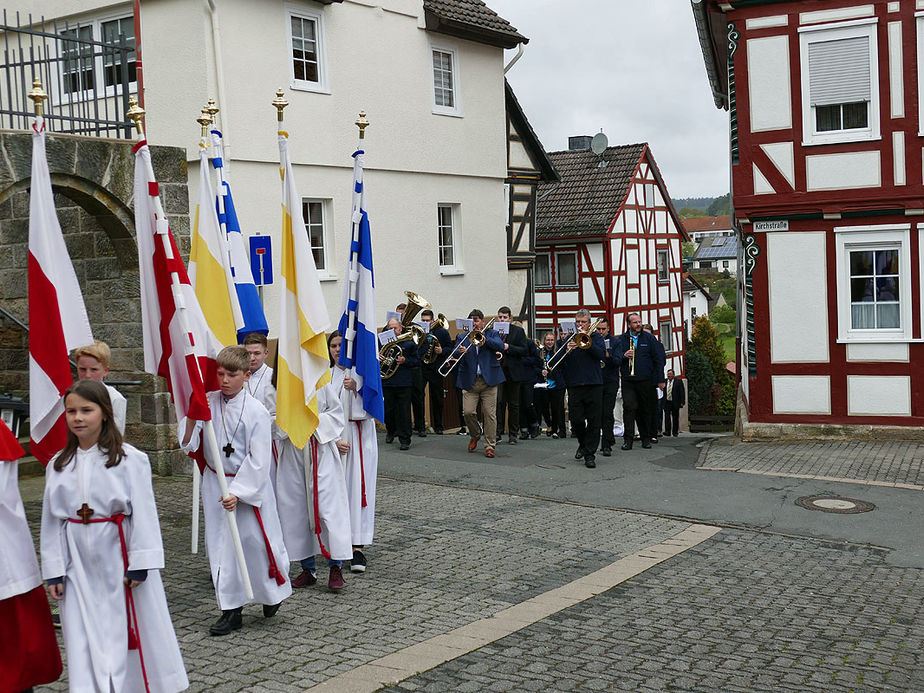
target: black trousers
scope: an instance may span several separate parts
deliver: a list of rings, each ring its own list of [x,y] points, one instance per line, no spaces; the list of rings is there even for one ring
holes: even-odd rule
[[[507,380],[498,386],[497,405],[497,422],[498,432],[506,431],[508,435],[517,435],[519,431],[519,419],[521,382]],[[508,420],[506,426],[504,416],[506,412]]]
[[[573,434],[577,437],[580,446],[586,455],[591,455],[595,453],[600,441],[600,433],[603,390],[603,385],[568,386],[569,417]]]
[[[528,382],[526,383],[521,383],[520,392],[520,409],[519,424],[521,430],[531,429],[538,425],[539,419],[534,402],[536,389],[533,387],[534,383]]]
[[[603,383],[601,426],[601,449],[611,449],[615,443],[615,437],[613,432],[615,423],[614,416],[614,410],[619,388],[619,381]]]
[[[630,441],[634,438],[636,423],[638,424],[640,438],[644,440],[654,437],[655,432],[649,430],[651,418],[652,407],[657,405],[651,401],[656,396],[653,385],[650,380],[638,380],[634,381],[622,379],[624,424],[625,428],[624,436],[625,440]]]
[[[426,422],[424,408],[424,378],[421,367],[412,368],[413,386],[412,384],[411,402],[414,422],[413,429],[418,432],[426,429]]]
[[[411,438],[411,410],[412,386],[406,387],[383,387],[384,404],[386,431],[388,436],[397,436],[401,443],[410,444]]]
[[[422,369],[425,386],[429,386],[430,408],[430,421],[434,431],[443,431],[443,416],[444,394],[443,384],[444,378],[440,376],[436,369],[426,368]]]
[[[679,418],[680,407],[674,407],[672,403],[667,401],[661,400],[664,401],[663,429],[666,434],[677,436],[679,432]]]

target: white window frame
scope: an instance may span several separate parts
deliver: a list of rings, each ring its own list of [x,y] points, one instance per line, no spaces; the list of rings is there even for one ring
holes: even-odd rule
[[[835,228],[837,296],[838,328],[838,342],[848,342],[908,342],[912,340],[912,292],[911,271],[910,224],[881,225]],[[897,248],[899,252],[900,327],[884,329],[852,329],[849,255],[850,251],[870,249],[874,250]]]
[[[814,26],[800,27],[800,75],[802,102],[803,145],[808,146],[835,143],[879,140],[880,136],[880,101],[877,26],[877,18],[871,18]],[[809,44],[857,37],[867,37],[869,41],[870,79],[870,94],[868,128],[833,131],[815,132],[816,121],[815,110],[810,103],[809,65]]]
[[[547,289],[552,288],[553,282],[551,253],[536,253],[536,266],[540,261],[544,261],[548,272],[548,282],[543,284],[539,284],[534,270],[535,289]]]
[[[917,62],[918,90],[919,136],[924,136],[924,90],[924,64],[924,12],[917,12],[915,15],[916,33],[916,45],[917,51],[916,58]]]
[[[305,232],[308,237],[309,248],[313,250],[315,247],[312,243],[309,225],[309,218],[304,212],[304,206],[311,203],[321,204],[321,252],[324,262],[324,269],[317,269],[319,278],[323,281],[335,280],[336,276],[331,271],[333,256],[331,245],[331,220],[330,206],[332,202],[331,198],[305,197],[302,200]]]
[[[432,109],[432,114],[456,117],[462,117],[463,113],[462,108],[459,52],[457,48],[443,43],[431,42],[429,48],[428,70]],[[436,87],[433,75],[434,66],[433,61],[435,52],[450,54],[451,62],[453,105],[452,107],[437,105],[436,100]]]
[[[658,247],[660,248],[656,248],[656,265],[657,281],[659,285],[669,284],[670,280],[670,249],[668,248]],[[662,279],[660,268],[661,269],[660,257],[666,257],[664,266],[665,270],[665,275]]]
[[[90,40],[99,42],[103,42],[103,34],[102,25],[114,21],[132,19],[132,15],[123,11],[99,15],[79,21],[79,28],[89,28],[91,32]],[[94,83],[98,85],[95,98],[100,99],[113,97],[121,95],[121,84],[105,86],[105,72],[104,57],[100,55],[95,55],[92,62],[92,71]],[[74,103],[94,99],[94,89],[84,89],[76,91],[68,91],[62,83],[60,87],[63,103]],[[135,37],[136,63],[136,79],[129,82],[129,94],[137,94],[137,37]],[[59,40],[66,40],[63,36],[64,32],[70,30],[79,30],[76,22],[74,26],[63,28],[58,31]],[[62,60],[60,78],[63,79],[65,75],[64,71],[63,54],[57,57]],[[95,45],[94,52],[100,48]]]
[[[288,50],[287,59],[289,67],[291,88],[296,90],[327,94],[331,94],[328,77],[328,63],[326,53],[326,38],[323,13],[300,7],[287,6],[285,14],[287,45]],[[317,55],[318,63],[318,82],[296,78],[294,67],[292,24],[292,17],[315,22],[316,26]]]
[[[672,336],[673,332],[673,324],[670,318],[658,319],[659,340],[664,347],[666,354],[670,354],[674,352]],[[668,327],[666,336],[663,328],[664,324]]]
[[[579,255],[577,251],[559,251],[555,253],[554,272],[554,284],[556,289],[566,288],[567,289],[577,289],[580,285],[580,272]],[[570,255],[574,256],[575,280],[574,284],[563,284],[560,280],[560,263],[559,258],[565,255]]]
[[[464,270],[461,260],[461,228],[462,224],[461,203],[440,202],[437,206],[437,259],[441,276],[464,275]],[[440,248],[444,246],[441,242],[440,233],[441,228],[439,211],[447,207],[450,211],[451,246],[453,255],[453,263],[444,265],[440,259]]]

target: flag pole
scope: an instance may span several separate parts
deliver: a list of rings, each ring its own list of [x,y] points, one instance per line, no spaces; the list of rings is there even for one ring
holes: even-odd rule
[[[354,380],[355,366],[356,312],[358,293],[359,265],[358,249],[362,212],[361,208],[362,196],[364,154],[363,145],[365,130],[369,125],[365,111],[360,111],[359,116],[355,123],[359,130],[359,142],[353,155],[354,161],[354,177],[352,201],[352,230],[350,252],[348,317],[346,334],[341,336],[346,350],[347,358],[350,362],[349,377]],[[347,397],[348,411],[344,412],[348,421],[352,416],[352,397]]]
[[[214,463],[216,475],[223,499],[229,495],[227,482],[211,418],[203,422],[204,440],[208,454]],[[231,510],[226,512],[246,597],[253,600],[253,592],[244,556],[236,519],[235,511]],[[186,338],[185,345],[187,355],[195,355],[190,338],[190,329],[185,306],[181,293],[179,276],[175,271],[171,271],[171,288],[178,311],[179,320]],[[172,259],[172,249],[168,237],[169,231],[159,195],[152,195],[158,231],[165,255],[168,259]],[[125,115],[135,123],[139,143],[145,141],[144,128],[142,122],[145,112],[132,97],[130,101],[131,107]],[[151,182],[155,181],[153,169],[149,158],[145,158],[147,179]],[[193,359],[198,366],[198,358]]]

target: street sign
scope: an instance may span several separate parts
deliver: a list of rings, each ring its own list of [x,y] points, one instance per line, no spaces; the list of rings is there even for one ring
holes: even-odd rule
[[[771,221],[757,221],[753,222],[753,232],[772,232],[789,231],[789,220],[773,220]]]
[[[254,283],[258,286],[273,285],[273,277],[271,245],[271,236],[251,236],[249,240],[250,242],[250,259],[251,267]]]

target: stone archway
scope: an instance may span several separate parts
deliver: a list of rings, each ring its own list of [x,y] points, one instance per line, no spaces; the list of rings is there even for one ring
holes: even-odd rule
[[[150,454],[154,470],[169,474],[173,461],[180,461],[168,398],[159,379],[144,373],[137,253],[132,206],[134,163],[131,141],[57,135],[48,137],[46,149],[59,220],[81,288],[95,337],[108,343],[112,351],[112,370],[109,379],[125,383],[119,386],[128,400],[126,439]],[[31,133],[0,132],[0,308],[25,324],[28,320],[27,278],[29,193],[31,169]],[[185,150],[178,148],[152,147],[152,159],[161,185],[165,208],[182,249],[188,246],[189,224]],[[28,396],[28,355],[26,334],[13,321],[0,312],[0,389],[21,396]]]

